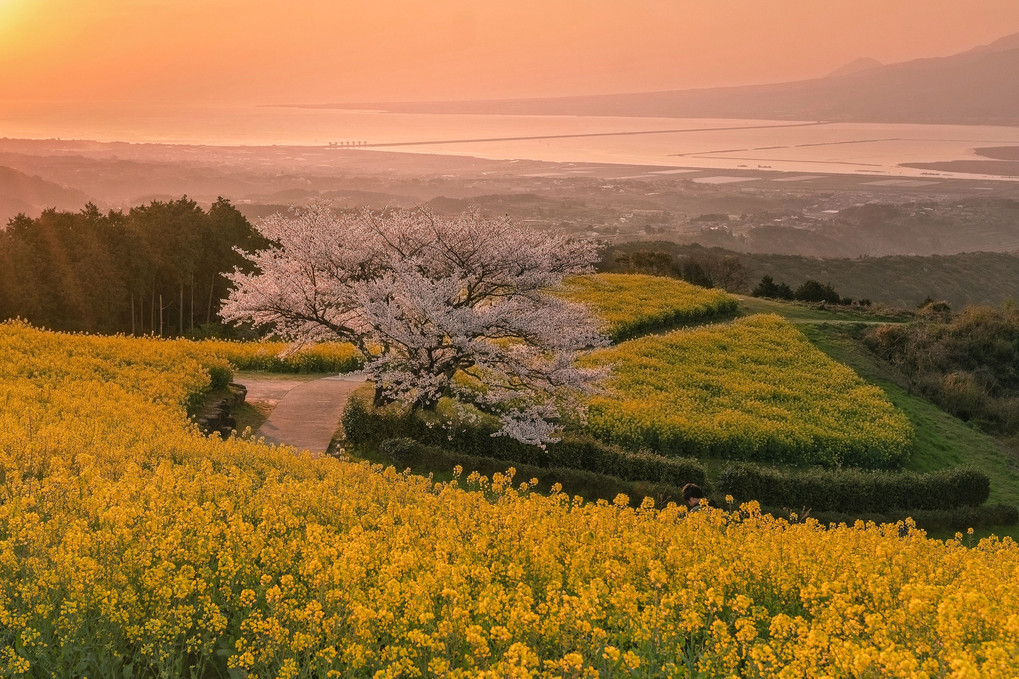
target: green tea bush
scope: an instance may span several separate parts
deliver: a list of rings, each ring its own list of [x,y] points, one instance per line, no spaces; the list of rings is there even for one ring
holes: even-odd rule
[[[746,464],[731,463],[722,469],[715,481],[719,492],[731,495],[738,501],[756,500],[763,505],[852,513],[883,513],[894,510],[944,510],[982,505],[989,497],[990,481],[984,473],[968,468],[960,468],[927,473],[899,472],[872,472],[850,469],[836,470],[814,469],[786,471]]]
[[[1013,526],[1019,523],[1019,507],[1007,504],[994,504],[975,507],[960,507],[951,509],[906,511],[902,510],[880,514],[874,513],[822,512],[811,511],[807,513],[792,511],[798,514],[797,519],[812,518],[823,525],[838,524],[852,525],[858,521],[871,522],[878,524],[893,523],[911,518],[917,527],[926,531],[945,530],[964,531],[969,528],[980,528]],[[791,518],[789,508],[763,507],[762,511],[783,518]]]
[[[603,500],[612,501],[620,494],[627,495],[632,506],[639,506],[645,497],[654,498],[656,506],[663,507],[669,502],[682,503],[682,488],[670,484],[645,481],[633,481],[581,469],[553,466],[539,466],[521,463],[508,464],[506,460],[476,455],[471,455],[424,444],[407,437],[383,440],[379,445],[379,451],[385,460],[399,469],[410,469],[417,473],[451,471],[458,466],[462,468],[465,476],[474,471],[489,476],[495,473],[505,473],[510,465],[516,472],[514,479],[516,483],[538,480],[532,487],[541,492],[549,493],[555,484],[560,484],[565,493],[581,497],[588,501]]]

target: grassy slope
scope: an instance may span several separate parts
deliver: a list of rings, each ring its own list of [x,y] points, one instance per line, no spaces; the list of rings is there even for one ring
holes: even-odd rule
[[[232,410],[232,414],[237,424],[236,428],[238,432],[242,432],[249,427],[252,432],[256,432],[268,417],[273,408],[264,402],[257,402],[251,403],[245,402],[236,407]]]
[[[745,299],[742,307],[749,313],[777,313],[796,323],[812,343],[834,359],[850,367],[866,380],[882,388],[892,403],[906,414],[916,430],[916,446],[907,468],[917,471],[929,471],[952,466],[969,465],[987,473],[991,480],[991,502],[1019,503],[1019,457],[994,438],[975,429],[924,399],[907,393],[900,376],[863,346],[856,337],[861,325],[879,323],[881,319],[853,313],[824,311],[799,305],[758,299]]]
[[[879,310],[873,311],[862,309],[840,308],[820,309],[810,305],[801,303],[749,297],[740,297],[741,307],[745,314],[772,313],[782,316],[792,323],[854,323],[877,324],[903,321],[903,316],[893,313],[885,313]]]

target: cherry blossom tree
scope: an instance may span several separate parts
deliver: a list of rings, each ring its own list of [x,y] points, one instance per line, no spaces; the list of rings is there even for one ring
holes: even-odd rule
[[[433,409],[441,397],[450,397],[501,417],[501,433],[534,445],[553,440],[565,412],[583,412],[577,395],[592,391],[600,372],[575,367],[573,358],[579,350],[605,344],[596,324],[585,308],[549,294],[565,277],[589,272],[597,256],[593,242],[521,228],[506,219],[489,219],[472,210],[451,218],[437,216],[427,210],[335,213],[323,204],[263,219],[255,228],[274,245],[265,250],[244,254],[254,266],[254,273],[235,272],[230,276],[234,287],[221,313],[226,321],[250,321],[297,345],[322,340],[349,340],[368,358],[365,373],[376,389],[376,406],[398,400],[418,409]]]

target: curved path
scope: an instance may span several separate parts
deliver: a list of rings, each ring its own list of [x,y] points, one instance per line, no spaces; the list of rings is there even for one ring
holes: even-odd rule
[[[267,443],[285,444],[317,453],[325,453],[339,424],[348,395],[364,383],[364,378],[355,373],[314,379],[288,378],[273,376],[239,376],[238,381],[248,389],[246,400],[275,403],[275,407],[256,433],[264,437]]]

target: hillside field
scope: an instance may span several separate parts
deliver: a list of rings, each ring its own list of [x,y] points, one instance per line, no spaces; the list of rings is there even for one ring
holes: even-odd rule
[[[961,540],[935,541],[905,526],[821,527],[812,522],[793,524],[758,514],[751,504],[740,513],[644,508],[529,493],[527,479],[461,477],[449,485],[238,439],[203,438],[186,420],[185,404],[215,380],[228,379],[224,359],[182,351],[176,343],[53,334],[10,323],[0,327],[0,445],[3,483],[0,487],[0,615],[0,663],[6,676],[177,676],[233,673],[251,676],[603,676],[772,676],[782,671],[793,676],[1015,676],[1019,642],[1010,614],[1018,604],[1019,549],[1012,541],[983,540],[975,550]]]
[[[868,385],[854,373],[816,350],[796,328],[776,316],[751,316],[729,324],[677,331],[667,335],[645,337],[595,352],[588,360],[593,364],[611,366],[610,393],[592,398],[589,427],[598,436],[629,447],[644,446],[667,455],[702,455],[707,457],[815,464],[830,466],[897,467],[906,461],[913,437],[912,427],[875,386]]]
[[[890,370],[852,334],[881,324],[902,322],[910,315],[728,296],[739,301],[738,321],[730,314],[702,317],[704,297],[720,293],[666,278],[619,274],[585,279],[587,302],[601,318],[638,325],[661,315],[699,319],[680,323],[678,332],[650,323],[650,335],[596,351],[582,361],[611,369],[605,392],[595,395],[585,420],[567,423],[565,440],[538,452],[494,436],[491,420],[448,403],[429,418],[361,405],[348,409],[351,449],[357,456],[445,479],[453,465],[499,472],[511,464],[538,478],[544,490],[558,477],[569,491],[593,498],[652,495],[662,503],[679,498],[683,484],[693,481],[705,486],[718,503],[730,492],[741,500],[767,499],[766,511],[782,516],[805,511],[827,523],[865,519],[887,524],[911,516],[925,529],[943,537],[968,528],[1012,536],[1019,511],[1015,508],[1019,479],[1010,454],[993,441],[920,398],[907,394],[887,377]],[[613,289],[631,303],[611,303]],[[837,345],[826,340],[837,332],[842,339]]]
[[[737,299],[721,290],[699,287],[678,279],[636,274],[614,274],[602,273],[568,280],[563,296],[567,299],[587,305],[602,320],[604,331],[612,340],[618,341],[687,323],[701,322],[735,313],[738,307]]]
[[[628,499],[587,501],[563,488],[507,471],[484,475],[458,467],[445,483],[378,465],[310,455],[245,437],[204,437],[188,419],[210,390],[224,387],[235,369],[301,371],[355,369],[361,361],[345,344],[313,347],[285,359],[273,343],[198,342],[60,334],[9,321],[0,325],[0,671],[4,676],[493,677],[772,677],[1014,677],[1019,671],[1019,635],[1011,613],[1019,606],[1019,547],[1013,540],[962,534],[947,540],[931,539],[911,521],[823,525],[812,519],[787,521],[761,512],[756,502],[697,511]],[[790,306],[790,319],[765,314],[621,342],[586,359],[614,363],[613,390],[594,401],[590,429],[606,426],[605,409],[640,411],[652,427],[679,414],[702,417],[692,442],[722,433],[716,453],[793,451],[820,465],[863,457],[870,463],[926,471],[951,467],[979,449],[988,461],[1003,458],[978,440],[919,406],[852,339],[858,320]],[[1008,502],[1019,487],[1003,466],[992,478],[991,491]],[[657,295],[679,310],[696,297]],[[631,464],[662,465],[654,454],[641,452]],[[628,306],[638,319],[656,314],[633,303]],[[628,388],[631,406],[617,398]]]

